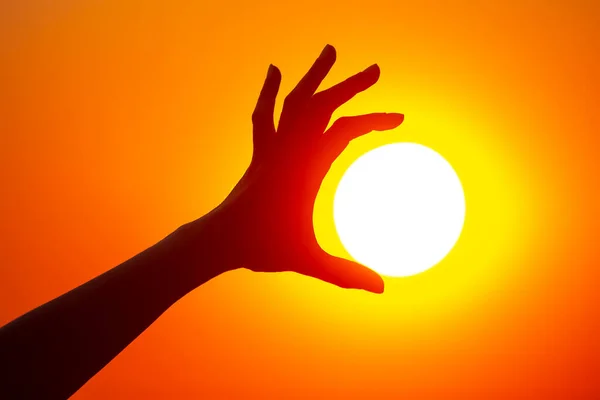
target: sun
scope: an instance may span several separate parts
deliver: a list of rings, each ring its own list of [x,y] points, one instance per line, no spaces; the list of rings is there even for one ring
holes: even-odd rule
[[[428,147],[413,143],[393,143],[376,148],[361,156],[350,166],[341,179],[334,196],[334,222],[341,242],[349,254],[358,262],[385,276],[408,276],[420,273],[438,264],[453,248],[461,233],[465,217],[465,198],[461,183],[454,169],[441,155]]]

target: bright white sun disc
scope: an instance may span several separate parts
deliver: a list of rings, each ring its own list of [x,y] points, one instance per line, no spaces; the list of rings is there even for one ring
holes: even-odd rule
[[[334,221],[341,242],[350,255],[358,262],[386,276],[410,276],[424,271],[439,263],[453,248],[461,233],[465,216],[465,200],[462,185],[454,169],[440,154],[425,146],[413,143],[395,143],[376,148],[361,156],[350,166],[341,179],[334,197]]]

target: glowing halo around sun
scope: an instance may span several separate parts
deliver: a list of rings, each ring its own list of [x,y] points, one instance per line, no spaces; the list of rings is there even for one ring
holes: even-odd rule
[[[340,181],[334,196],[334,222],[341,242],[349,254],[358,262],[385,276],[408,276],[420,273],[438,264],[453,248],[461,233],[465,217],[465,198],[461,183],[454,169],[440,154],[425,146],[413,143],[393,143],[376,148],[358,158],[347,170]]]

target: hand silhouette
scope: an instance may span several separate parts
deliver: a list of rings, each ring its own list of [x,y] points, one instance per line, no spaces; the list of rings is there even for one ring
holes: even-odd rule
[[[238,256],[237,265],[254,271],[269,272],[292,271],[317,278],[345,288],[359,288],[378,293],[383,292],[384,285],[380,276],[373,271],[357,263],[330,255],[322,250],[316,240],[313,228],[313,206],[321,183],[332,163],[352,139],[374,130],[385,130],[397,127],[403,120],[403,115],[382,113],[340,118],[325,132],[334,111],[354,96],[377,82],[380,72],[376,64],[340,83],[328,89],[315,94],[316,90],[335,62],[337,52],[328,44],[308,72],[285,99],[278,128],[274,126],[273,112],[282,74],[274,65],[270,66],[252,118],[254,150],[252,161],[246,173],[228,197],[216,211],[221,215],[221,221],[227,228],[227,235]]]
[[[68,398],[109,362],[172,305],[192,290],[225,271],[241,267],[267,272],[292,271],[307,275],[347,288],[358,288],[379,293],[383,291],[383,281],[375,272],[354,262],[329,255],[320,248],[315,237],[312,220],[314,202],[320,185],[331,164],[352,139],[374,130],[386,130],[398,126],[403,120],[402,114],[374,114],[341,118],[324,133],[334,111],[355,95],[373,85],[379,78],[379,68],[374,65],[327,90],[314,93],[335,62],[335,49],[327,45],[320,57],[285,100],[278,128],[274,126],[273,115],[275,102],[281,79],[280,71],[271,65],[253,115],[254,149],[252,161],[245,175],[221,205],[208,214],[181,227],[159,242],[128,260],[70,291],[28,312],[0,329],[0,398]]]

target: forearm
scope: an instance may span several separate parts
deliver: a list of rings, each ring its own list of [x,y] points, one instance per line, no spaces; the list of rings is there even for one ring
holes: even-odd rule
[[[0,367],[1,373],[0,398],[65,398],[71,395],[118,354],[166,310],[191,290],[229,268],[219,253],[224,247],[215,245],[215,239],[208,216],[179,229],[155,245],[127,261],[90,281],[22,316],[0,329]]]

